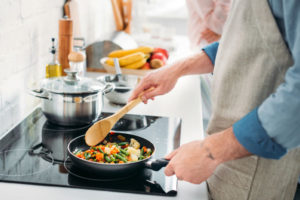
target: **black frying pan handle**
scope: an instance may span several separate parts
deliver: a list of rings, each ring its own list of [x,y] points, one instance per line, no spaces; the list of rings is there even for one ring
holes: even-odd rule
[[[158,171],[162,168],[168,165],[169,161],[169,160],[162,158],[161,159],[157,159],[151,160],[147,162],[146,163],[146,167],[155,171]]]

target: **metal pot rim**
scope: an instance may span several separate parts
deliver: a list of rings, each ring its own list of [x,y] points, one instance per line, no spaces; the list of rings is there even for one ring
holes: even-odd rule
[[[42,87],[43,88],[37,89],[33,89],[28,91],[29,93],[30,94],[36,97],[49,100],[53,99],[51,94],[66,96],[73,96],[77,97],[79,96],[83,98],[87,98],[91,96],[100,95],[102,95],[101,96],[111,92],[114,90],[114,85],[110,84],[106,84],[101,90],[93,92],[86,92],[76,93],[56,92],[52,91]]]
[[[87,95],[96,94],[104,90],[102,89],[104,88],[102,88],[98,90],[93,91],[79,92],[62,92],[50,90],[44,87],[40,88],[46,92],[55,94],[68,95]]]

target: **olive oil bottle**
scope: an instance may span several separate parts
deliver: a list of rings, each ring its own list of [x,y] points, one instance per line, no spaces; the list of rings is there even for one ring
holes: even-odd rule
[[[57,77],[62,75],[62,69],[60,64],[56,58],[56,50],[57,52],[55,45],[55,38],[53,38],[51,39],[52,43],[52,47],[50,48],[50,52],[52,55],[52,60],[48,65],[47,63],[46,70],[46,78]]]

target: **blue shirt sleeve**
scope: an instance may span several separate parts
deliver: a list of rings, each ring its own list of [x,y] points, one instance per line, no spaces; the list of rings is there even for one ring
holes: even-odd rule
[[[277,89],[275,93],[271,95],[257,108],[233,125],[233,130],[235,135],[238,140],[248,151],[260,156],[268,158],[280,158],[288,150],[300,146],[300,59],[300,1],[294,0],[289,1],[269,0],[270,6],[279,28],[293,57],[294,63],[287,71],[285,75],[285,80]]]
[[[215,61],[217,52],[218,50],[219,42],[215,42],[213,43],[212,43],[202,49],[207,55],[211,61],[213,65],[215,65]]]
[[[262,126],[258,117],[257,108],[251,112],[244,117],[233,125],[233,131],[239,143],[243,145],[250,153],[261,156],[262,157],[274,159],[278,159],[286,153],[286,149],[274,141],[269,136],[265,130]]]

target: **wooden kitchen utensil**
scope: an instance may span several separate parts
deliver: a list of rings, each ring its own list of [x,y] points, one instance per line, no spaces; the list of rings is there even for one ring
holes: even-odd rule
[[[131,30],[132,13],[132,0],[126,0],[126,2],[123,2],[124,12],[124,22],[125,26],[124,27],[124,31],[129,34],[130,34]]]
[[[71,19],[71,15],[70,8],[69,3],[70,5],[71,0],[67,0],[67,1],[64,5],[64,12],[65,16],[66,16]]]
[[[85,141],[87,145],[92,146],[96,145],[100,142],[104,140],[104,139],[118,120],[122,117],[128,112],[142,101],[141,97],[144,93],[141,93],[138,98],[137,98],[133,100],[128,103],[116,113],[108,117],[97,122],[91,126],[88,130],[85,135]],[[154,88],[150,88],[148,91],[152,90]]]
[[[59,47],[58,54],[59,54],[58,58],[62,68],[63,75],[67,75],[64,73],[64,69],[69,68],[70,68],[68,59],[68,55],[71,53],[73,46],[73,22],[71,19],[67,18],[64,18],[59,20]]]
[[[122,31],[124,28],[123,14],[121,10],[120,9],[120,2],[119,4],[118,0],[111,0],[111,2],[113,10],[114,17],[116,25],[116,30],[118,31]]]

